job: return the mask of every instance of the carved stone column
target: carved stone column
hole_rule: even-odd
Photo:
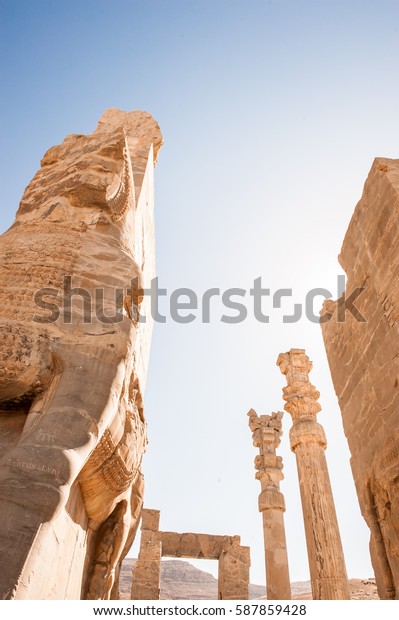
[[[249,419],[249,426],[253,434],[253,445],[259,449],[259,455],[255,458],[256,478],[261,482],[261,492],[259,496],[259,511],[262,513],[266,571],[267,600],[291,600],[291,594],[284,521],[285,504],[284,497],[280,490],[280,482],[284,477],[282,472],[283,466],[281,457],[276,455],[276,449],[280,443],[280,438],[282,434],[282,412],[258,416],[252,408],[248,413]]]
[[[293,425],[290,432],[291,449],[295,452],[297,463],[306,538],[312,587],[313,599],[350,599],[344,557],[329,476],[324,452],[327,444],[325,434],[321,425],[317,423],[316,414],[322,409],[318,401],[320,394],[309,381],[309,373],[313,366],[303,349],[292,349],[288,352],[278,356],[277,364],[287,380],[287,387],[283,388],[283,397],[286,402],[284,409],[291,414]]]

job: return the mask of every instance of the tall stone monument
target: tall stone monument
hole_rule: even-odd
[[[13,226],[0,237],[0,553],[0,597],[4,599],[99,599],[116,598],[119,565],[132,543],[141,512],[143,489],[141,462],[147,441],[142,398],[146,378],[152,327],[148,299],[142,295],[154,275],[154,248],[153,191],[154,165],[163,140],[158,125],[148,113],[107,110],[92,135],[68,135],[61,145],[49,149],[23,195]],[[147,321],[139,323],[138,309]]]
[[[344,429],[351,453],[351,465],[361,511],[370,530],[370,550],[380,599],[399,599],[399,320],[399,159],[376,158],[372,166],[365,184],[363,194],[356,207],[342,245],[339,261],[347,276],[346,291],[336,303],[330,300],[325,302],[320,322],[333,381],[341,410]]]
[[[261,492],[259,496],[259,510],[262,514],[265,556],[267,596],[267,600],[291,600],[291,593],[288,562],[284,521],[285,504],[284,497],[280,490],[280,482],[284,477],[282,472],[283,466],[281,457],[276,455],[276,449],[279,445],[282,432],[282,419],[283,413],[280,412],[258,416],[252,408],[248,413],[250,430],[252,431],[253,443],[259,450],[259,455],[255,458],[256,478],[261,482]]]
[[[313,599],[349,599],[349,589],[343,552],[325,454],[327,442],[323,428],[317,421],[316,416],[321,409],[318,399],[320,394],[309,381],[309,373],[313,366],[303,349],[292,349],[288,352],[279,355],[277,362],[281,372],[286,376],[287,386],[283,388],[283,397],[286,402],[284,408],[292,417],[293,425],[290,431],[291,448],[296,456],[308,554],[312,589]]]

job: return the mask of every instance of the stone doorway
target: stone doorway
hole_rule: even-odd
[[[180,558],[211,559],[218,561],[218,600],[248,600],[250,557],[250,549],[241,545],[239,536],[222,536],[205,534],[166,532],[159,531],[160,512],[156,510],[142,509],[141,543],[139,557],[133,569],[132,600],[159,600],[160,594],[161,557]]]

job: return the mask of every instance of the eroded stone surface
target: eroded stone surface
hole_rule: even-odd
[[[357,205],[345,237],[339,260],[347,276],[346,295],[336,302],[327,301],[323,307],[321,325],[330,368],[342,415],[343,423],[351,454],[351,465],[361,510],[370,530],[370,550],[380,599],[399,599],[399,353],[399,160],[377,158],[373,164],[364,187],[362,198]],[[353,313],[344,310],[357,288],[365,289],[355,300],[355,309]]]
[[[0,577],[1,598],[109,598],[115,589],[120,562],[132,543],[142,504],[143,482],[140,467],[147,440],[142,398],[145,383],[152,327],[148,306],[142,292],[154,275],[153,177],[154,163],[163,140],[158,126],[148,113],[107,110],[92,135],[71,135],[44,155],[40,168],[24,192],[13,226],[0,237],[0,439],[3,449],[0,464],[0,551],[3,567]],[[147,317],[146,323],[138,324],[136,308]],[[72,288],[74,295],[69,304],[67,300]]]

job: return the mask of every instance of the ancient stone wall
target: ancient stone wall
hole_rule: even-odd
[[[92,135],[68,135],[62,144],[48,150],[41,163],[41,167],[24,192],[14,225],[0,237],[0,445],[0,553],[2,560],[0,597],[8,599],[107,598],[115,595],[120,562],[132,543],[142,507],[143,483],[140,467],[147,440],[142,400],[152,331],[148,297],[143,299],[143,288],[148,288],[154,273],[153,176],[157,154],[162,142],[159,127],[148,113],[107,110]],[[139,325],[137,308],[147,319]]]
[[[339,260],[347,276],[346,295],[336,302],[328,301],[324,304],[321,321],[324,340],[332,376],[342,414],[343,423],[351,454],[351,465],[361,510],[370,530],[370,550],[380,598],[399,598],[399,335],[399,161],[379,158],[374,161],[365,185],[362,197],[356,207],[344,240]],[[356,289],[364,288],[359,297]],[[353,300],[356,308],[349,309]]]

